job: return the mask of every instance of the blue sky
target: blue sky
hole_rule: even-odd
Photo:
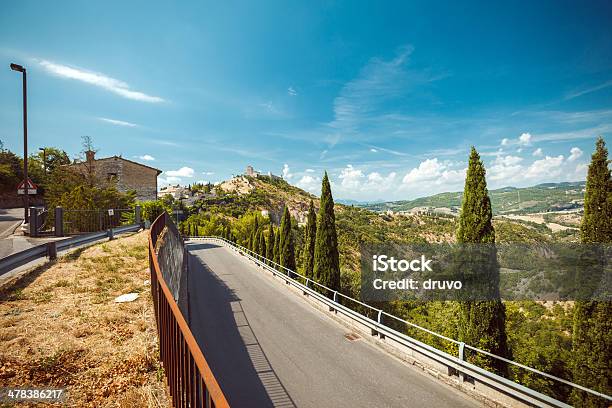
[[[374,2],[344,1],[310,2],[180,2],[180,6],[150,2],[22,2],[3,2],[0,8],[0,139],[12,150],[22,152],[20,77],[7,66],[14,61],[28,68],[30,150],[49,144],[78,155],[82,135],[92,136],[101,156],[119,154],[164,170],[159,183],[189,183],[203,180],[217,182],[242,172],[246,165],[285,176],[290,182],[317,194],[324,169],[330,172],[335,198],[366,200],[406,199],[462,188],[469,146],[475,145],[487,164],[489,187],[533,185],[542,182],[584,179],[596,136],[609,140],[612,132],[612,10],[611,2],[510,2],[504,6],[491,2],[449,2],[432,6],[427,2]]]

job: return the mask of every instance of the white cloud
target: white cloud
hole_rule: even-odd
[[[492,180],[502,180],[505,182],[512,181],[520,172],[522,168],[521,163],[523,159],[517,156],[508,155],[506,156],[499,156],[494,159],[488,169],[489,178]]]
[[[300,179],[296,184],[296,186],[305,190],[311,193],[317,194],[319,192],[321,185],[321,179],[317,177],[314,177],[310,175],[303,175]]]
[[[545,158],[538,160],[534,161],[527,169],[524,173],[523,177],[528,178],[535,178],[551,180],[558,176],[562,174],[562,167],[564,160],[564,155],[560,155],[555,157],[546,156]]]
[[[287,93],[291,96],[297,96],[298,94],[296,90],[292,87],[291,86],[287,89]]]
[[[146,161],[153,161],[156,159],[152,156],[147,154],[140,156],[137,157],[140,159]]]
[[[529,133],[522,133],[519,138],[517,142],[521,145],[528,145],[530,144],[532,139],[532,135]]]
[[[372,149],[371,147],[370,152],[376,153],[379,151],[377,149],[373,148]]]
[[[305,170],[305,172],[310,173],[314,173],[315,171],[316,170],[312,169],[309,168]]]
[[[115,125],[119,126],[130,127],[136,127],[139,125],[125,121],[118,120],[101,117],[97,118],[101,121]]]
[[[349,189],[355,189],[359,188],[361,183],[361,179],[365,177],[362,171],[355,168],[349,163],[341,172],[338,177],[342,180],[341,183],[342,187]]]
[[[170,177],[183,177],[190,178],[194,176],[194,169],[189,167],[181,167],[180,169],[176,170],[170,170],[165,172],[166,175]]]
[[[42,60],[38,62],[46,71],[54,75],[65,78],[72,79],[87,83],[107,90],[128,99],[151,103],[157,103],[164,102],[163,98],[146,94],[142,92],[131,90],[128,84],[124,82],[105,75],[68,66],[54,63],[46,60]]]
[[[208,171],[205,171],[201,173],[204,175],[213,175],[216,173]]]
[[[509,145],[510,141],[508,138],[503,138],[500,145],[505,146]]]
[[[543,155],[543,151],[542,148],[538,148],[533,151],[532,155],[536,157],[539,157]]]
[[[576,147],[572,147],[570,151],[570,155],[568,158],[569,161],[572,162],[576,160],[583,155],[583,151],[580,148]]]
[[[403,181],[405,184],[435,179],[437,177],[439,177],[444,169],[444,165],[439,162],[437,158],[432,159],[428,159],[420,163],[418,168],[413,168],[404,176]]]
[[[293,176],[294,175],[290,172],[290,168],[288,164],[284,164],[283,166],[282,175],[285,180],[288,180],[292,178]]]

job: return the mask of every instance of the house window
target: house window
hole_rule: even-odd
[[[117,173],[107,173],[107,181],[112,182],[113,182],[117,181]]]

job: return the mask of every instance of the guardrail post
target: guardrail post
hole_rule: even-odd
[[[56,242],[52,241],[47,243],[47,255],[50,261],[51,260],[56,260],[57,258],[57,247]]]
[[[309,286],[309,278],[306,278],[305,286],[308,288]],[[309,294],[305,291],[303,291],[303,295],[306,296]]]
[[[379,310],[377,316],[377,320],[378,324],[382,324],[382,316],[383,318],[382,310]],[[385,335],[379,332],[377,332],[378,335],[380,339],[384,339],[385,337]]]
[[[114,232],[112,228],[109,228],[107,231],[107,235],[109,239],[109,241],[114,239]]]
[[[62,207],[56,207],[55,210],[54,228],[56,237],[63,237],[64,235],[63,222],[63,218],[64,212]]]
[[[464,342],[460,342],[459,345],[459,360],[463,361],[465,360],[464,351],[465,344]],[[465,377],[463,371],[459,371],[459,378],[460,382],[464,382],[465,381]]]
[[[337,303],[337,296],[338,292],[336,291],[334,291],[333,300],[334,303]],[[331,311],[336,312],[335,308],[331,306],[329,307],[329,311]]]
[[[135,212],[135,224],[137,224],[141,225],[142,223],[142,218],[141,213],[142,211],[141,206],[137,205],[134,210]]]

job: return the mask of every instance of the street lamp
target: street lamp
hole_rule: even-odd
[[[17,64],[11,63],[10,67],[13,71],[22,72],[23,88],[23,116],[24,138],[24,154],[23,158],[24,164],[24,179],[26,183],[24,190],[24,218],[26,224],[29,220],[28,213],[28,208],[29,202],[27,179],[28,181],[28,160],[27,137],[27,86],[26,71],[25,67]]]

